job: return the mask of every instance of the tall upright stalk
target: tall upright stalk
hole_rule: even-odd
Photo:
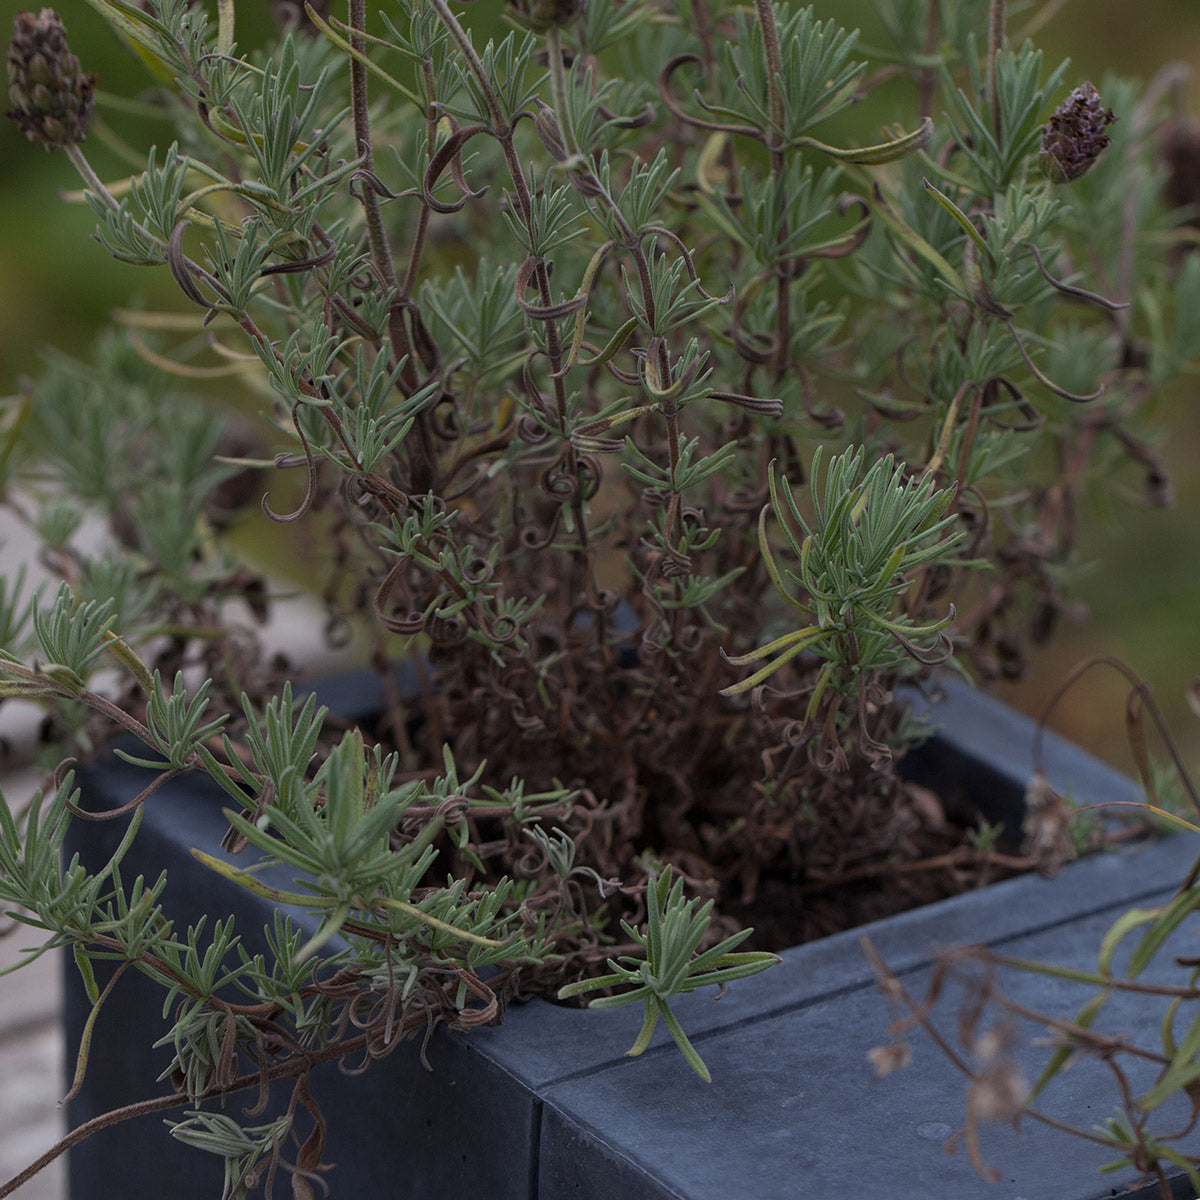
[[[785,116],[782,89],[782,54],[772,0],[755,0],[755,4],[766,62],[770,120],[772,125],[768,146],[772,174],[778,175],[785,168]],[[776,265],[775,291],[776,295],[775,343],[771,367],[772,384],[777,386],[786,375],[789,368],[791,332],[791,276],[785,250],[790,234],[786,220],[781,220],[776,240],[779,256]]]
[[[403,302],[395,270],[390,244],[384,226],[379,195],[369,183],[359,189],[372,261],[383,287],[394,295],[389,311],[389,337],[396,362],[405,361],[401,382],[410,396],[417,386],[411,339],[405,323]],[[349,22],[351,29],[351,45],[356,53],[350,60],[351,100],[356,146],[364,172],[374,173],[374,152],[371,133],[366,67],[359,56],[365,53],[366,43],[364,38],[366,17],[365,0],[349,0]],[[436,455],[428,415],[422,411],[415,416],[414,440],[409,487],[416,495],[436,491],[437,479]]]
[[[990,0],[988,28],[988,46],[986,68],[986,88],[994,135],[999,143],[1003,134],[997,75],[998,57],[1005,47],[1007,10],[1007,0]]]

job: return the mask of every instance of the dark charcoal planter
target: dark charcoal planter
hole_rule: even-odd
[[[461,1035],[439,1030],[429,1047],[430,1073],[411,1042],[358,1078],[324,1067],[310,1083],[329,1121],[330,1195],[337,1198],[409,1200],[814,1200],[853,1195],[870,1200],[1086,1200],[1158,1195],[1129,1172],[1100,1176],[1105,1150],[1027,1121],[1019,1140],[1007,1126],[984,1129],[983,1156],[1005,1170],[996,1188],[980,1179],[963,1154],[946,1155],[941,1145],[962,1123],[965,1085],[946,1059],[917,1035],[912,1066],[881,1081],[872,1080],[866,1052],[887,1040],[888,1011],[858,945],[858,930],[786,951],[781,966],[732,986],[720,1003],[700,992],[677,1001],[676,1012],[713,1072],[714,1084],[699,1082],[661,1028],[650,1050],[635,1061],[624,1057],[640,1026],[640,1005],[598,1014],[537,1002],[509,1008],[503,1026]],[[1072,864],[1055,880],[1026,876],[874,924],[864,930],[910,988],[920,994],[933,947],[985,940],[1014,954],[1093,967],[1101,935],[1122,909],[1161,902],[1183,878],[1196,851],[1182,836]],[[123,875],[170,873],[167,913],[184,926],[206,911],[235,913],[244,940],[254,947],[271,916],[267,905],[193,862],[188,846],[215,847],[225,829],[220,790],[189,777],[163,788],[152,801]],[[922,782],[978,800],[991,816],[1017,820],[1031,764],[1031,722],[977,694],[957,687],[934,715],[941,733],[912,762]],[[158,1116],[96,1134],[69,1155],[74,1200],[219,1199],[220,1164],[171,1140]],[[71,1125],[163,1089],[153,1081],[167,1060],[161,1050],[150,1063],[142,1052],[164,1027],[161,995],[130,972],[109,997],[96,1027],[87,1082],[68,1112]],[[1047,737],[1044,758],[1053,783],[1093,802],[1136,796],[1131,782],[1058,739]],[[1056,1082],[1041,1106],[1085,1130],[1111,1115],[1114,1095],[1101,1065],[1082,1062]],[[89,808],[122,804],[142,786],[144,772],[109,760],[85,772]],[[1071,1014],[1084,997],[1054,980],[1025,977],[1009,989],[1032,1008]],[[106,860],[125,825],[74,823],[68,849],[93,867]],[[1142,1044],[1156,1043],[1159,1012],[1119,997],[1110,1002],[1107,1020]],[[354,720],[374,707],[371,685],[358,678],[322,688],[322,700]],[[66,989],[70,1056],[88,1011],[76,979]],[[257,1098],[249,1094],[227,1101],[237,1113]]]

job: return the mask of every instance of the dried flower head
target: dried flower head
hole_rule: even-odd
[[[1007,1056],[1009,1049],[1015,1040],[1015,1031],[1011,1026],[1005,1025],[984,1032],[974,1043],[972,1050],[981,1067],[973,1076],[968,1098],[969,1118],[973,1121],[1015,1121],[1021,1114],[1029,1094],[1029,1087],[1017,1063]]]
[[[1073,90],[1051,117],[1044,131],[1039,163],[1043,172],[1055,183],[1068,183],[1082,177],[1093,165],[1112,140],[1106,135],[1107,126],[1117,119],[1111,110],[1103,107],[1099,94],[1090,81]]]
[[[1025,796],[1026,813],[1022,825],[1022,852],[1034,861],[1039,871],[1048,876],[1053,876],[1075,855],[1070,829],[1075,810],[1064,798],[1051,787],[1043,770],[1039,768],[1029,783]]]
[[[71,145],[83,141],[93,105],[94,75],[82,72],[77,56],[70,53],[62,20],[52,9],[44,8],[36,16],[29,12],[19,13],[15,19],[8,59],[9,98],[13,106],[5,115],[15,120],[28,138],[50,147]]]
[[[911,1049],[905,1042],[894,1042],[890,1045],[874,1047],[868,1051],[868,1058],[873,1067],[875,1078],[882,1079],[894,1072],[908,1066],[911,1061]]]
[[[543,31],[552,27],[567,27],[582,16],[585,8],[586,0],[508,0],[507,8],[510,15],[514,17],[522,24],[536,31]]]

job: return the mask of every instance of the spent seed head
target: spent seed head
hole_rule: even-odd
[[[83,141],[93,105],[93,94],[96,77],[82,70],[78,58],[70,52],[62,20],[54,10],[44,7],[38,14],[23,12],[16,16],[8,58],[9,97],[13,107],[4,114],[16,121],[29,140],[40,142],[48,148],[76,144]]]
[[[1051,117],[1044,131],[1039,163],[1042,170],[1054,183],[1071,183],[1088,172],[1111,142],[1106,133],[1107,127],[1117,119],[1111,110],[1104,107],[1098,92],[1089,81],[1073,90]]]

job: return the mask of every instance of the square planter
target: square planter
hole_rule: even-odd
[[[418,1042],[407,1042],[361,1077],[345,1075],[333,1064],[314,1073],[309,1086],[328,1119],[329,1195],[401,1200],[820,1200],[851,1195],[877,1200],[1065,1200],[1158,1196],[1132,1172],[1101,1176],[1097,1169],[1112,1156],[1102,1148],[1026,1121],[1019,1139],[1008,1126],[984,1129],[983,1157],[1005,1170],[1001,1186],[986,1184],[962,1154],[948,1155],[942,1145],[963,1124],[963,1079],[932,1045],[915,1035],[913,1064],[882,1081],[873,1079],[866,1052],[887,1041],[888,1011],[857,940],[864,931],[909,988],[920,995],[936,947],[983,940],[1018,955],[1092,967],[1102,934],[1123,909],[1165,901],[1196,855],[1191,840],[1179,836],[1072,863],[1054,881],[1028,875],[787,951],[780,966],[734,985],[718,1003],[710,990],[672,1002],[680,1020],[713,1072],[711,1086],[697,1079],[662,1029],[641,1059],[624,1057],[641,1023],[640,1005],[598,1014],[537,1001],[508,1008],[503,1026],[461,1034],[439,1029],[427,1049],[432,1072],[421,1067]],[[170,875],[164,908],[183,927],[208,910],[234,913],[245,945],[258,950],[271,907],[195,863],[187,847],[215,849],[224,831],[224,794],[207,780],[185,776],[156,792],[122,874]],[[931,714],[939,734],[911,757],[910,775],[950,796],[966,796],[991,819],[1018,823],[1031,762],[1032,723],[977,692],[953,685]],[[157,1115],[95,1134],[70,1152],[71,1195],[77,1200],[118,1196],[217,1200],[222,1190],[220,1162],[176,1143]],[[166,1029],[160,993],[129,971],[99,1014],[85,1087],[68,1110],[71,1125],[164,1089],[153,1081],[168,1059],[163,1050],[147,1062],[143,1049]],[[1052,783],[1092,802],[1138,797],[1130,780],[1049,734],[1043,756]],[[1085,1130],[1110,1116],[1112,1093],[1102,1064],[1082,1062],[1056,1080],[1041,1106]],[[144,771],[106,759],[83,772],[88,808],[116,807],[142,788]],[[67,850],[95,869],[112,853],[125,822],[73,823]],[[378,706],[371,677],[352,676],[319,687],[320,699],[353,721]],[[1083,999],[1052,979],[1014,978],[1009,993],[1031,1007],[1070,1015]],[[1136,1041],[1155,1038],[1160,1013],[1116,996],[1105,1013]],[[88,1006],[71,966],[67,986],[68,1061],[71,1066]],[[249,1093],[225,1101],[238,1114],[257,1098]],[[1032,1072],[1042,1051],[1026,1047]]]

